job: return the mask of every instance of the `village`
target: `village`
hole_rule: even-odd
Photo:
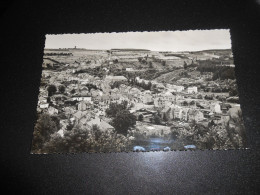
[[[64,51],[45,51],[43,62],[43,69],[37,111],[38,115],[45,114],[56,117],[59,122],[57,132],[61,138],[69,131],[76,127],[82,130],[90,129],[94,126],[103,132],[111,131],[123,134],[131,142],[127,149],[137,147],[140,151],[153,150],[190,149],[203,148],[207,141],[203,140],[208,133],[196,133],[202,129],[206,130],[215,127],[217,136],[230,133],[225,129],[229,127],[241,130],[232,118],[237,118],[241,111],[236,90],[235,78],[226,78],[211,79],[215,76],[213,71],[198,71],[200,62],[223,59],[217,66],[233,68],[233,64],[229,63],[234,59],[230,50],[225,56],[217,55],[211,51],[196,53],[189,52],[183,53],[168,53],[140,50],[121,50],[115,49],[94,51],[75,48]],[[116,117],[112,112],[113,105],[123,105],[129,116],[134,116],[133,123],[123,126],[115,125]],[[155,138],[164,144],[145,143]],[[227,144],[232,145],[232,140],[224,140],[223,147]],[[215,140],[211,148],[221,148]],[[185,140],[188,136],[194,136],[192,141]],[[119,128],[125,129],[123,133]],[[241,138],[237,146],[240,146]],[[154,78],[155,73],[159,75]]]

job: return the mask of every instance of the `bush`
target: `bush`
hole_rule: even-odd
[[[125,151],[129,150],[129,147],[132,141],[128,139],[128,137],[118,134],[112,131],[101,131],[98,127],[94,125],[91,129],[83,129],[76,127],[72,130],[64,133],[64,137],[61,137],[58,133],[54,133],[49,141],[45,143],[42,151],[46,153],[64,153],[93,152],[116,152]]]

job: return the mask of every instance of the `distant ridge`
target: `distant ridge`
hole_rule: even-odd
[[[46,48],[43,50],[50,51],[64,51],[77,50],[92,51],[105,51],[105,49],[93,49],[79,48],[55,48],[57,49],[50,48]]]
[[[141,49],[127,48],[120,48],[122,49],[118,48],[114,48],[110,50],[113,51],[151,51],[147,49]]]

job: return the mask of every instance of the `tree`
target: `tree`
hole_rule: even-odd
[[[166,61],[164,59],[162,62],[162,66],[166,66]]]
[[[112,82],[111,89],[118,88],[120,87],[121,83],[120,81],[115,81],[113,84]]]
[[[186,101],[184,101],[183,104],[183,106],[188,106],[188,102]]]
[[[146,86],[146,82],[145,84],[144,79],[140,84],[142,88],[145,88]]]
[[[45,142],[49,140],[51,136],[55,131],[56,133],[58,129],[56,124],[48,114],[41,114],[38,119],[35,125],[34,132],[33,132],[32,151],[35,153],[41,152],[42,149]]]
[[[135,115],[134,115],[127,110],[120,110],[116,115],[116,116],[112,121],[112,125],[115,129],[117,133],[121,134],[126,135],[129,128],[130,127],[134,126],[136,123],[136,119]]]
[[[138,117],[138,121],[143,121],[143,117],[144,118],[142,114],[141,113]]]
[[[149,61],[149,68],[153,68],[153,65],[151,61]]]
[[[143,64],[147,64],[147,61],[144,59],[142,59],[141,62]]]
[[[189,104],[190,105],[195,105],[195,101],[192,100]]]
[[[91,128],[82,129],[78,126],[74,127],[71,131],[64,132],[64,137],[61,137],[58,133],[54,133],[51,137],[49,141],[44,144],[44,148],[41,152],[48,153],[67,153],[90,152],[117,152],[129,150],[129,148],[131,141],[126,137],[113,131],[100,131],[98,126],[93,125]]]
[[[161,118],[157,115],[155,115],[154,118],[154,123],[159,125],[160,123],[161,125]]]
[[[230,119],[227,123],[226,125],[226,129],[228,134],[228,136],[234,148],[245,147],[246,145],[246,133],[243,120],[242,114],[241,110],[238,110],[237,113],[232,116],[231,114],[229,115]],[[232,123],[233,125],[231,126],[230,124]]]
[[[48,93],[48,96],[52,96],[57,90],[56,86],[54,85],[49,85],[47,89]]]
[[[213,96],[211,95],[206,95],[205,94],[204,99],[210,100],[213,100]]]
[[[152,84],[150,80],[147,85],[147,90],[151,90]]]
[[[60,93],[64,93],[65,91],[65,86],[63,85],[59,85],[59,87],[58,88]]]
[[[186,69],[187,69],[188,66],[185,60],[184,63],[183,68]]]
[[[127,101],[123,101],[121,104],[115,103],[111,102],[113,103],[110,103],[109,108],[106,110],[106,114],[111,117],[116,117],[117,113],[121,111],[122,110],[126,110],[127,108],[128,103]]]
[[[100,138],[102,133],[98,125],[94,124],[92,127],[92,131],[94,132],[96,142],[99,138]]]
[[[235,89],[231,88],[229,92],[229,96],[237,96],[238,95],[238,91],[237,88],[233,88]]]
[[[112,63],[116,63],[114,64],[118,63],[118,59],[116,59],[112,61],[114,62]]]
[[[166,114],[163,115],[163,119],[166,123],[168,120],[168,118]]]
[[[198,99],[202,99],[203,98],[201,94],[198,94],[197,97]]]
[[[73,89],[69,92],[72,94],[73,94],[77,91],[74,89]]]

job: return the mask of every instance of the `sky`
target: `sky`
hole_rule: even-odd
[[[197,51],[211,49],[231,49],[231,45],[230,34],[228,29],[220,29],[218,30],[201,30],[179,31],[169,31],[147,32],[137,32],[115,33],[103,33],[81,34],[69,34],[47,35],[46,36],[45,48],[73,48],[76,46],[77,48],[96,49],[128,48],[142,49],[146,49],[154,51]]]

